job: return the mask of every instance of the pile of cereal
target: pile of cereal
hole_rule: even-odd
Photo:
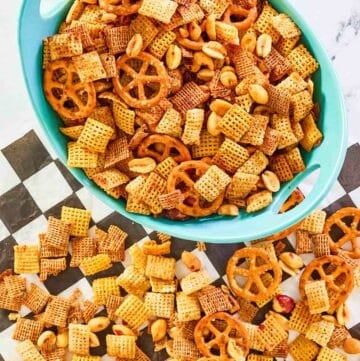
[[[251,246],[238,249],[228,260],[226,272],[228,285],[215,286],[200,258],[205,246],[202,242],[195,252],[182,251],[180,263],[187,270],[179,280],[176,276],[176,259],[171,256],[171,237],[161,233],[157,234],[158,241],[150,240],[133,244],[125,257],[125,244],[128,234],[113,224],[106,231],[96,228],[92,237],[88,232],[90,216],[89,211],[63,206],[60,219],[49,217],[47,231],[39,235],[39,245],[15,245],[14,273],[10,268],[0,273],[0,308],[11,311],[9,319],[17,322],[12,338],[20,342],[16,349],[24,361],[63,361],[71,353],[72,361],[101,361],[101,356],[92,356],[92,350],[106,344],[106,353],[120,360],[151,360],[136,344],[140,333],[147,332],[152,336],[155,352],[165,349],[171,360],[270,361],[275,357],[286,358],[290,354],[295,361],[346,361],[345,353],[360,354],[360,341],[352,337],[346,327],[350,316],[346,302],[354,287],[360,287],[360,249],[357,243],[360,210],[353,208],[341,209],[327,219],[324,211],[314,211],[299,224],[296,231],[296,253],[287,251],[284,243],[279,237],[271,241],[253,241]],[[40,284],[30,283],[19,274],[38,274],[43,281],[65,270],[70,243],[72,249],[70,267],[80,267],[84,275],[95,275],[122,260],[127,266],[121,274],[109,277],[94,277],[92,281],[92,299],[85,299],[79,289],[75,289],[69,298],[49,294]],[[284,277],[298,277],[300,295],[297,301],[282,292],[281,283]],[[21,317],[20,309],[23,304],[33,312],[33,319]],[[335,227],[341,227],[344,235],[339,239],[331,238]],[[314,252],[312,260],[305,266],[301,255]]]
[[[309,152],[322,141],[322,134],[318,127],[319,106],[313,103],[314,85],[310,77],[320,66],[300,40],[301,31],[287,15],[276,11],[269,3],[256,0],[143,0],[139,1],[75,0],[57,34],[45,39],[43,52],[44,92],[49,103],[65,123],[59,130],[69,138],[67,166],[83,169],[88,177],[113,198],[125,199],[127,212],[166,217],[177,220],[214,214],[238,216],[240,207],[251,213],[265,208],[272,203],[273,193],[279,191],[281,183],[289,181],[306,168],[301,151]]]

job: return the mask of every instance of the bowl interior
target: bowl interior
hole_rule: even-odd
[[[315,89],[314,100],[320,104],[321,114],[319,121],[319,126],[324,135],[324,141],[319,147],[309,153],[303,152],[304,159],[308,169],[295,177],[292,181],[283,184],[281,190],[275,195],[273,204],[264,210],[253,214],[247,214],[243,212],[236,218],[229,218],[218,216],[213,216],[200,219],[194,219],[183,222],[177,222],[166,219],[139,215],[126,212],[124,201],[115,200],[109,196],[88,179],[81,169],[70,169],[71,173],[96,196],[112,208],[128,218],[147,227],[161,231],[183,239],[222,243],[231,243],[256,239],[278,232],[299,221],[317,206],[325,196],[338,176],[344,159],[347,141],[347,125],[342,94],[331,64],[320,43],[301,17],[287,1],[281,0],[271,0],[272,5],[279,11],[286,13],[296,22],[303,32],[302,41],[317,59],[320,64],[320,68],[314,76]],[[60,160],[66,165],[68,139],[58,130],[62,123],[60,119],[45,100],[42,89],[42,39],[55,33],[70,6],[71,0],[65,0],[46,18],[40,15],[40,0],[23,1],[19,22],[18,36],[20,54],[27,88],[35,111],[41,124]],[[319,175],[312,191],[305,201],[285,214],[277,214],[279,208],[296,186],[315,170],[320,170]]]

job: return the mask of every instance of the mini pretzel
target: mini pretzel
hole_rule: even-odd
[[[48,101],[56,112],[61,116],[69,120],[74,120],[88,117],[93,111],[96,105],[96,92],[93,83],[84,83],[80,81],[78,74],[73,63],[69,60],[57,60],[48,64],[44,72],[44,92]]]
[[[188,216],[197,217],[203,217],[214,213],[221,205],[224,197],[224,192],[217,197],[212,203],[208,202],[201,198],[200,194],[195,190],[194,185],[196,181],[207,171],[210,165],[202,161],[187,161],[173,168],[168,178],[167,185],[167,189],[168,193],[179,189],[184,197],[184,200],[175,207],[182,213]]]
[[[306,299],[305,288],[306,283],[316,280],[325,280],[327,289],[329,296],[330,308],[328,312],[331,313],[335,311],[348,297],[352,290],[354,285],[353,271],[346,263],[343,259],[337,256],[325,256],[314,259],[311,263],[310,262],[303,272],[299,281],[299,287],[300,293],[303,299]]]
[[[142,0],[133,1],[131,0],[99,0],[99,4],[101,8],[102,8],[108,13],[113,13],[117,15],[128,15],[136,13],[141,6],[142,2]]]
[[[239,5],[230,5],[227,9],[224,14],[224,22],[225,22],[236,27],[239,31],[243,32],[249,29],[255,21],[257,17],[257,10],[256,6],[255,6],[248,10]],[[238,21],[232,21],[233,16],[234,17],[242,19]]]
[[[113,83],[116,93],[130,106],[137,108],[148,108],[158,104],[160,100],[166,97],[170,88],[169,81],[169,77],[163,64],[155,57],[145,52],[141,52],[136,57],[130,57],[127,55],[123,55],[117,59],[116,67],[117,65],[118,76],[113,78]],[[131,80],[126,84],[122,84],[120,79],[123,74]],[[129,64],[140,63],[142,64],[136,69]]]
[[[138,157],[151,157],[155,159],[158,163],[162,161],[170,156],[177,162],[181,162],[186,161],[191,159],[191,156],[186,146],[180,141],[170,136],[166,135],[153,134],[144,139],[138,148],[137,153]]]
[[[208,357],[218,356],[220,361],[231,360],[231,359],[227,352],[227,345],[230,339],[235,340],[236,344],[243,352],[243,356],[246,357],[249,351],[250,344],[247,331],[243,325],[237,320],[232,317],[228,314],[223,312],[219,312],[203,317],[197,324],[194,331],[194,337],[196,345],[201,354]]]
[[[348,207],[339,210],[333,214],[326,220],[324,228],[324,233],[330,235],[333,225],[339,227],[344,234],[340,239],[336,241],[332,239],[331,242],[331,249],[333,253],[337,253],[340,249],[351,257],[355,259],[360,258],[360,244],[358,240],[360,236],[359,224],[360,220],[360,210],[356,208]],[[346,217],[351,219],[351,223],[349,227],[343,220]],[[342,247],[347,244],[351,245],[351,250],[345,249]]]
[[[249,301],[262,301],[273,295],[281,281],[282,273],[281,269],[276,260],[271,259],[269,255],[265,250],[258,248],[243,248],[236,251],[228,261],[226,272],[231,289],[235,292],[235,294]],[[272,280],[270,284],[265,286],[261,276],[264,276],[267,272],[272,276]],[[240,285],[236,278],[239,276],[246,279],[246,280],[244,285]],[[241,267],[245,261],[248,268]]]

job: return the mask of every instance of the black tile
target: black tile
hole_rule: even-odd
[[[49,216],[53,216],[57,218],[61,218],[61,210],[62,206],[74,207],[75,208],[85,209],[84,205],[82,203],[78,197],[74,192],[73,194],[68,197],[45,212],[44,215],[48,218]]]
[[[113,334],[112,329],[113,322],[111,322],[109,326],[104,330],[95,334],[98,336],[100,342],[100,346],[92,348],[91,349],[91,355],[98,356],[102,356],[106,354],[106,335],[109,334]],[[104,308],[102,311],[96,314],[97,318],[99,316],[107,316],[107,312]]]
[[[2,309],[0,309],[0,332],[4,331],[6,329],[11,326],[14,322],[9,320],[8,317],[9,314],[14,312],[15,311],[10,311]],[[1,353],[1,349],[0,351]],[[1,357],[0,359],[1,361]]]
[[[113,263],[112,267],[108,269],[90,276],[86,276],[86,277],[91,284],[95,279],[107,277],[116,276],[116,277],[120,275],[124,270],[124,266],[119,262],[115,263]]]
[[[10,233],[14,233],[25,225],[29,223],[33,220],[41,215],[41,211],[36,204],[32,198],[30,194],[22,183],[11,189],[11,190],[0,196],[0,217],[10,232]]]
[[[357,143],[348,148],[344,164],[342,170],[338,179],[341,185],[342,185],[346,192],[350,192],[359,187],[360,185],[360,171],[359,173],[360,165],[360,147],[359,143]]]
[[[210,261],[216,269],[220,276],[226,275],[226,266],[229,259],[233,254],[237,250],[245,247],[244,243],[228,244],[218,244],[206,243],[206,249],[207,247],[206,254]]]
[[[67,266],[66,270],[60,273],[56,276],[50,276],[44,283],[45,286],[51,295],[56,295],[60,293],[65,290],[84,277],[81,271],[77,268],[69,268],[70,258],[70,254],[67,257]]]
[[[116,225],[127,233],[129,234],[126,240],[126,248],[130,247],[133,244],[144,238],[147,234],[142,226],[130,220],[115,212],[114,212],[96,224],[101,229],[107,232],[109,225]]]
[[[169,357],[166,352],[167,351],[163,350],[159,352],[154,352],[154,345],[152,341],[151,336],[148,334],[146,328],[138,339],[137,344],[143,352],[147,354],[152,361],[163,361],[168,359]]]
[[[34,131],[32,130],[21,138],[3,149],[3,153],[21,180],[25,180],[26,179],[50,163],[52,159],[50,155]]]
[[[14,263],[14,251],[13,247],[17,244],[15,240],[10,236],[0,242],[0,273],[6,269],[11,268],[11,270],[14,266],[13,261]]]
[[[0,361],[5,361],[1,355],[0,353]]]
[[[326,211],[328,217],[340,209],[346,207],[356,207],[352,200],[348,194],[345,195],[334,202],[324,209],[324,211]]]
[[[65,166],[59,159],[56,159],[55,162],[56,165],[68,183],[74,192],[78,191],[82,186],[70,172]]]
[[[358,324],[354,326],[349,330],[352,336],[353,337],[359,340],[360,340],[360,323],[358,323]]]

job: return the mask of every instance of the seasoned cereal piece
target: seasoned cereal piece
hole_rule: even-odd
[[[14,246],[14,272],[19,274],[24,273],[24,274],[31,273],[40,273],[39,253],[38,246],[16,245],[18,246]]]
[[[248,333],[250,347],[251,349],[263,352],[265,351],[265,345],[259,336],[259,326],[245,322],[243,324],[246,329]]]
[[[306,168],[302,156],[298,147],[296,147],[286,153],[285,154],[286,159],[289,166],[293,174],[296,174],[301,172],[305,170]]]
[[[199,158],[207,157],[211,157],[215,155],[218,151],[221,145],[222,141],[220,136],[214,136],[209,133],[206,130],[202,130],[200,136],[200,141],[199,145],[193,145],[192,148],[192,155],[194,159]]]
[[[301,254],[310,253],[312,252],[312,238],[309,232],[302,230],[296,230],[296,248],[295,250],[297,254]]]
[[[314,104],[313,105],[312,95],[306,90],[305,90],[291,96],[291,103],[293,114],[293,118],[294,122],[298,122],[307,117],[310,113],[313,108]]]
[[[310,325],[311,324],[320,320],[321,316],[317,314],[312,315],[309,310],[308,306],[302,301],[298,302],[297,302],[293,311],[290,318],[289,325],[290,330],[294,330],[300,333],[305,334],[307,330]]]
[[[313,251],[315,255],[315,257],[327,256],[331,254],[330,246],[331,238],[326,234],[316,234],[311,237],[311,238],[313,245]]]
[[[256,315],[259,310],[259,308],[248,301],[240,297],[237,301],[239,305],[239,309],[238,313],[241,320],[245,322],[252,322],[252,321]]]
[[[297,139],[293,133],[293,130],[292,130],[290,118],[287,116],[282,116],[274,114],[271,120],[271,127],[276,130],[280,133],[280,138],[278,146],[278,149],[283,149],[287,147],[291,146],[297,143]]]
[[[144,324],[148,320],[152,314],[152,312],[148,306],[138,297],[133,295],[128,295],[124,300],[120,306],[115,313],[118,317],[125,321],[131,328],[137,328]]]
[[[277,31],[273,26],[273,18],[279,15],[278,13],[270,4],[266,3],[263,8],[260,15],[259,15],[255,24],[254,27],[258,32],[263,33],[269,34],[272,38],[274,45],[278,40],[280,36],[280,35]]]
[[[124,299],[124,298],[120,296],[111,295],[107,297],[106,304],[106,309],[108,317],[110,320],[115,321],[117,317],[116,316],[116,311],[120,306]]]
[[[124,272],[116,279],[116,283],[126,291],[127,293],[142,297],[146,291],[150,288],[150,284],[148,280],[144,275],[142,271],[136,267],[137,266],[133,264],[125,268]]]
[[[10,297],[14,299],[22,297],[24,295],[26,288],[26,279],[22,277],[15,275],[4,276],[4,282],[6,291],[9,296]]]
[[[112,277],[100,278],[94,280],[92,286],[93,292],[94,302],[99,305],[103,305],[106,303],[107,297],[111,295],[120,296],[120,291],[118,286],[116,282],[116,278],[117,277],[113,276]]]
[[[199,194],[208,201],[212,202],[218,197],[225,191],[227,185],[231,182],[231,178],[223,171],[215,165],[213,165],[206,171],[204,175],[199,178],[195,183],[194,187]]]
[[[317,280],[319,281],[308,282],[305,286],[305,292],[310,313],[313,314],[317,314],[328,311],[330,307],[329,296],[327,291],[326,284],[325,280]]]
[[[23,341],[28,339],[35,343],[36,343],[44,327],[42,322],[23,318],[18,318],[16,322],[16,325],[15,330],[12,336],[13,339],[19,341]]]
[[[146,292],[144,300],[146,306],[151,310],[153,315],[160,318],[165,318],[169,319],[174,313],[174,308],[175,298],[174,294],[157,293],[151,292]]]
[[[197,295],[202,309],[205,313],[207,315],[213,314],[217,312],[221,312],[228,311],[230,307],[230,305],[226,297],[223,292],[219,288],[212,286],[208,286],[201,289],[201,290]]]
[[[82,147],[79,143],[75,142],[68,142],[68,153],[67,166],[75,168],[87,168],[89,169],[97,167],[98,157],[98,153],[93,152],[86,149]]]
[[[289,346],[289,351],[290,355],[294,358],[294,361],[309,361],[314,360],[317,355],[319,352],[319,346],[314,342],[308,339],[302,335],[299,335]]]
[[[108,27],[104,29],[105,40],[111,54],[117,54],[125,52],[127,46],[129,42],[133,35],[133,30],[128,26],[121,26],[117,27]]]
[[[258,332],[258,336],[261,342],[265,344],[265,348],[270,351],[274,349],[279,343],[288,338],[288,335],[286,331],[273,315],[270,315],[260,326]]]
[[[281,36],[278,42],[277,41],[276,47],[280,54],[286,57],[287,57],[296,46],[298,43],[300,39],[300,36],[294,36],[296,37],[286,39],[282,37]]]
[[[247,361],[273,361],[273,357],[263,355],[253,354],[249,354],[247,358]]]
[[[256,115],[255,113],[253,122],[251,125],[249,129],[240,140],[241,143],[250,144],[256,146],[261,146],[264,142],[267,126],[269,122],[269,116],[265,116],[257,114]]]
[[[175,190],[169,193],[160,195],[159,197],[159,201],[162,208],[167,210],[176,208],[176,206],[180,203],[184,201],[184,197],[180,190]],[[167,253],[161,253],[164,254],[169,254]]]
[[[259,175],[265,170],[269,163],[269,161],[267,157],[262,151],[256,150],[244,164],[240,167],[239,168],[235,174],[235,176],[238,172],[241,173]]]
[[[212,281],[207,271],[205,270],[201,270],[196,272],[192,272],[183,278],[182,278],[180,282],[181,288],[183,292],[185,295],[189,295],[196,292],[209,285]]]
[[[124,108],[124,107],[117,103],[113,102],[113,106],[112,108],[116,125],[123,131],[127,134],[131,135],[135,133],[135,112],[132,110]]]
[[[275,29],[281,36],[282,37],[286,39],[293,38],[301,35],[301,31],[291,19],[290,17],[285,14],[280,14],[272,18],[272,24]]]
[[[325,224],[326,212],[321,210],[315,210],[303,220],[299,228],[299,229],[308,231],[309,233],[316,234],[320,234],[323,232],[324,224]]]
[[[324,346],[325,347],[322,347],[318,355],[317,360],[318,361],[346,361],[347,359],[348,358],[344,355],[329,348]]]
[[[44,258],[40,260],[40,279],[41,281],[45,281],[48,277],[49,276],[57,276],[58,274],[66,269],[66,259],[67,258],[63,257],[62,258],[50,259],[44,259]]]
[[[263,142],[260,148],[261,151],[268,156],[272,156],[278,147],[280,141],[281,135],[281,134],[278,130],[268,127],[267,127],[265,131]]]
[[[51,300],[48,303],[46,307],[45,312],[43,316],[43,321],[49,324],[60,327],[66,327],[67,323],[67,319],[70,308],[70,302],[66,299],[56,296],[52,296]]]
[[[104,168],[109,168],[114,166],[122,161],[127,160],[130,156],[129,148],[126,136],[122,136],[109,143],[105,153]]]
[[[307,83],[297,72],[293,72],[281,82],[277,85],[277,88],[288,91],[289,92],[293,95],[299,93],[303,91],[307,88]]]
[[[50,57],[52,62],[58,59],[80,55],[82,54],[83,50],[81,39],[80,37],[74,34],[70,33],[66,33],[62,34],[57,34],[49,38],[49,43]]]
[[[93,178],[94,182],[100,187],[106,191],[108,191],[115,188],[125,184],[129,181],[129,177],[118,169],[116,168],[110,168],[105,170],[94,175]]]
[[[168,258],[159,256],[147,255],[147,261],[146,265],[145,274],[148,277],[153,277],[168,281],[173,280],[175,276],[175,272],[176,260],[173,258]]]
[[[270,170],[274,172],[277,176],[279,178],[280,182],[286,182],[292,179],[293,179],[293,173],[288,163],[285,155],[283,154],[278,154],[280,155],[273,156],[270,160]]]
[[[177,9],[178,5],[175,1],[169,0],[161,0],[161,3],[157,0],[143,0],[142,4],[138,11],[138,13],[144,16],[152,18],[166,24],[169,24],[172,17]]]
[[[240,171],[237,171],[228,187],[226,191],[226,198],[230,200],[235,199],[243,199],[252,191],[256,189],[256,185],[259,180],[259,176],[252,174],[241,173]]]
[[[151,209],[152,213],[157,214],[161,213],[162,209],[158,198],[160,194],[164,194],[166,190],[166,181],[160,176],[154,172],[151,172],[147,178],[143,187],[141,191],[140,199]]]
[[[177,281],[173,280],[168,281],[152,277],[150,277],[150,283],[152,291],[158,293],[175,293],[176,291],[177,285]]]
[[[290,110],[290,105],[291,95],[287,90],[279,88],[273,85],[269,84],[264,87],[267,91],[269,96],[269,100],[267,104],[267,108],[268,107],[274,112],[282,116],[289,116]]]
[[[312,75],[319,67],[318,63],[313,57],[303,44],[299,44],[296,48],[292,50],[288,57],[294,71],[298,72],[304,79]]]
[[[74,353],[78,355],[82,355],[84,356],[89,355],[90,341],[90,331],[88,325],[84,325],[72,323],[69,323],[69,351]]]
[[[48,223],[45,241],[52,247],[58,249],[63,249],[68,247],[69,240],[70,236],[71,224],[55,218],[51,216],[48,219]]]
[[[273,83],[282,79],[292,71],[291,65],[288,59],[280,54],[274,47],[271,50],[270,54],[264,58],[264,63],[265,65],[268,69],[270,73],[270,79]]]
[[[173,32],[169,30],[165,30],[165,31],[160,32],[154,39],[149,46],[148,49],[150,53],[159,59],[161,59],[165,54],[170,45],[174,42],[176,38],[176,34]]]
[[[334,322],[330,322],[323,320],[318,321],[311,324],[306,332],[306,337],[311,340],[315,342],[321,346],[325,347],[328,343],[334,330],[335,326]]]
[[[115,356],[130,359],[135,359],[136,351],[136,336],[119,335],[121,336],[115,335],[110,335],[110,334],[106,336],[107,355],[111,356]]]
[[[101,59],[99,55],[96,51],[92,51],[72,58],[74,64],[78,74],[81,81],[85,83],[107,78],[107,75],[102,63]]]
[[[320,130],[319,130],[312,114],[309,114],[301,123],[302,128],[304,133],[304,137],[303,138],[300,142],[301,146],[308,152],[310,152],[313,148],[317,146],[321,143],[323,136]]]
[[[182,322],[190,321],[195,320],[199,320],[201,317],[201,308],[198,300],[196,296],[197,295],[187,295],[182,292],[178,292],[176,295],[176,303],[178,315],[178,320]]]
[[[182,132],[182,118],[180,113],[176,110],[172,108],[169,108],[164,114],[160,120],[156,127],[156,131],[157,133],[169,135],[175,137],[180,137]]]
[[[92,275],[110,268],[112,267],[111,259],[110,259],[109,255],[105,254],[99,254],[94,256],[82,259],[81,263],[80,261],[80,266],[85,276],[86,275]]]
[[[94,317],[98,308],[98,306],[94,303],[88,300],[86,300],[83,302],[82,315],[83,319],[85,323],[86,323]]]
[[[50,297],[49,293],[35,284],[31,282],[29,290],[27,292],[23,301],[23,304],[30,309],[33,313],[37,314],[41,312],[45,307]]]
[[[139,245],[135,243],[135,244],[130,247],[129,250],[129,254],[131,258],[131,264],[135,266],[142,274],[145,274],[146,267],[148,256],[144,254],[143,250],[139,246]]]
[[[199,359],[201,355],[198,350],[195,343],[191,340],[189,340],[185,338],[179,337],[175,337],[174,341],[173,342],[173,350],[174,354],[178,359],[185,360],[192,360]]]
[[[96,255],[96,243],[94,239],[90,237],[76,237],[78,238],[73,238],[71,242],[72,250],[72,255],[70,263],[70,267],[77,267],[79,266],[81,261],[85,258],[91,257]]]
[[[15,299],[10,297],[6,289],[4,282],[0,282],[0,308],[5,310],[14,311],[18,312],[20,310],[22,303],[22,298],[15,298]]]
[[[91,217],[91,212],[83,209],[69,207],[63,206],[61,210],[61,220],[68,222],[72,225],[70,234],[73,236],[78,236],[83,237],[87,236],[88,231]]]
[[[272,200],[272,194],[271,192],[266,190],[267,191],[264,191],[258,192],[248,197],[246,203],[246,212],[250,213],[258,211],[266,207],[271,204]]]
[[[184,144],[189,145],[200,145],[200,134],[204,120],[204,109],[191,109],[186,112],[186,119],[183,134],[181,138]]]
[[[154,172],[158,174],[165,179],[167,179],[172,169],[178,165],[176,161],[171,157],[168,157],[165,159],[157,165],[154,171]]]
[[[227,8],[230,4],[225,0],[200,0],[199,4],[203,10],[209,14],[214,14],[215,18],[217,19],[221,18],[221,17]]]
[[[59,130],[60,130],[62,134],[66,135],[68,137],[73,140],[77,140],[81,133],[84,127],[83,125],[76,125],[78,126],[60,127]]]
[[[31,340],[24,340],[24,341],[20,343],[16,346],[16,350],[19,354],[21,357],[23,361],[46,361],[46,360],[39,352]]]
[[[156,241],[152,240],[145,240],[142,247],[143,248],[143,252],[147,255],[161,256],[170,254],[171,250],[171,242],[169,241],[163,242],[159,244]]]

